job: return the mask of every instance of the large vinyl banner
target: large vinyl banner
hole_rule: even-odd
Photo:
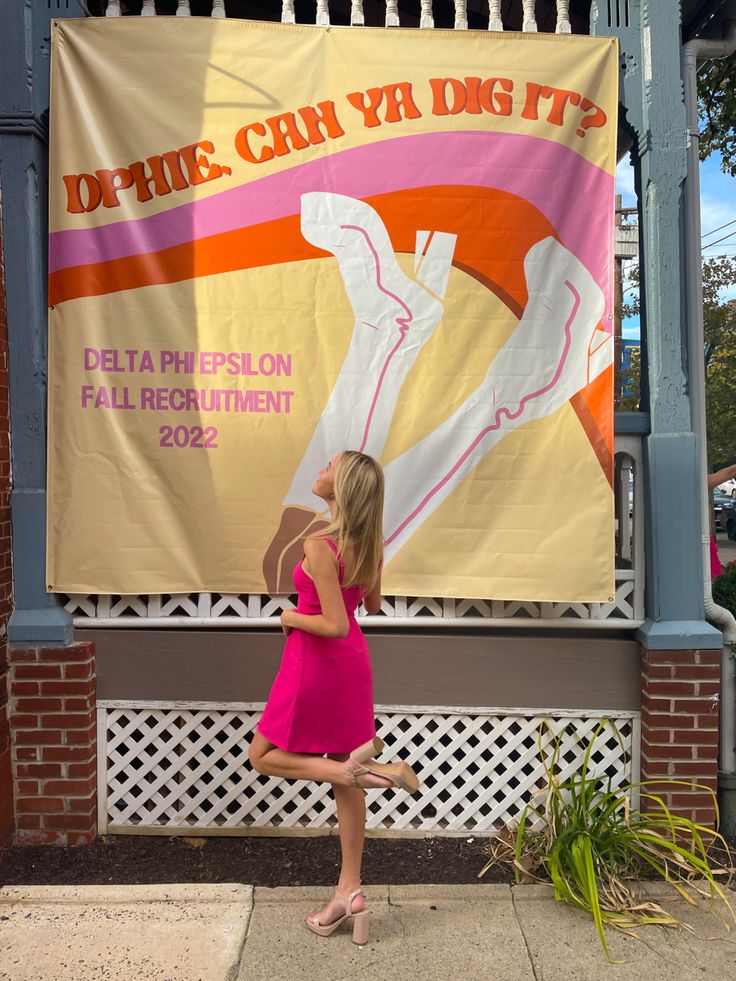
[[[406,595],[604,602],[613,597],[612,255],[618,63],[615,40],[561,35],[325,28],[198,18],[56,21],[53,34],[51,131],[48,589],[75,593],[288,592],[304,536],[321,527],[323,503],[310,492],[318,470],[347,447],[373,454],[386,468],[384,592]]]

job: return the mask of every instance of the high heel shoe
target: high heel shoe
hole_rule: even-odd
[[[368,760],[380,754],[384,748],[384,742],[380,737],[376,736],[375,737],[357,748],[350,753],[350,758],[359,763],[364,763]]]
[[[419,779],[414,770],[407,764],[403,762],[397,762],[386,764],[381,764],[372,759],[368,759],[361,763],[351,757],[344,765],[354,787],[365,789],[381,789],[362,786],[358,781],[358,777],[369,774],[390,781],[392,785],[412,794],[416,793],[419,787]]]
[[[329,936],[345,921],[352,921],[353,930],[352,937],[353,942],[357,944],[365,944],[368,939],[370,910],[365,909],[357,913],[352,913],[352,904],[356,896],[363,893],[359,887],[348,895],[336,888],[336,895],[341,898],[345,896],[345,912],[341,917],[326,925],[321,925],[318,919],[311,920],[308,916],[305,921],[308,929],[321,936]]]

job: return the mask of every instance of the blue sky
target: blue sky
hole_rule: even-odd
[[[736,256],[736,179],[723,173],[720,168],[720,157],[713,155],[701,164],[700,172],[701,186],[701,221],[705,254],[713,256],[722,255]],[[618,166],[616,187],[617,193],[621,194],[623,207],[636,206],[633,168],[628,163],[628,153]],[[639,318],[630,318],[623,323],[623,336],[627,338],[639,338]],[[736,298],[736,285],[723,293],[723,298]],[[725,225],[720,231],[714,231]],[[724,241],[717,241],[725,237]]]

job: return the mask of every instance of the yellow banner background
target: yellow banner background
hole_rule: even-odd
[[[279,527],[293,479],[337,382],[357,325],[336,255],[304,242],[290,190],[347,197],[367,204],[385,224],[402,277],[417,284],[414,234],[424,229],[458,236],[442,297],[442,316],[402,382],[380,457],[389,474],[402,472],[399,460],[471,401],[530,308],[528,254],[558,261],[600,295],[600,314],[590,325],[591,350],[610,342],[613,184],[617,95],[616,45],[612,40],[566,36],[334,29],[228,21],[127,20],[57,21],[54,27],[51,119],[48,589],[76,593],[262,592],[275,587],[264,579],[263,562]],[[612,406],[610,361],[551,413],[514,424],[389,557],[383,580],[386,593],[530,600],[607,601],[613,596]],[[141,408],[141,388],[289,391],[289,412],[192,412]],[[331,101],[343,134],[306,146],[256,164],[243,157],[243,127],[264,126],[247,131],[256,155],[272,145],[267,120],[297,111]],[[291,375],[236,377],[160,370],[164,351],[291,355]],[[430,79],[505,79],[487,103],[500,111],[438,113]],[[195,151],[177,158],[187,185],[138,201],[137,186],[123,187],[134,163],[197,144]],[[217,428],[216,448],[160,446],[164,426]],[[528,394],[528,366],[545,356],[536,340],[510,362],[519,395]],[[389,93],[407,84],[418,115],[386,121]],[[373,127],[346,97],[387,87]],[[92,206],[96,187],[106,188],[112,207]],[[154,371],[140,371],[142,353],[149,351]],[[550,271],[540,296],[558,288]],[[127,401],[131,408],[107,408],[104,400]],[[475,433],[461,429],[458,453]],[[437,481],[452,469],[435,460]],[[550,250],[529,251],[549,240]]]

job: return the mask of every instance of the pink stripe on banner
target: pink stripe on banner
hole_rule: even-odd
[[[478,186],[506,191],[529,201],[552,223],[563,243],[583,261],[606,294],[611,271],[614,178],[568,148],[536,137],[488,132],[443,132],[400,137],[339,152],[245,184],[213,196],[142,219],[118,222],[100,227],[54,232],[49,237],[49,271],[161,250],[202,238],[297,214],[302,193],[318,190],[330,191],[363,199],[387,192],[433,185]]]

